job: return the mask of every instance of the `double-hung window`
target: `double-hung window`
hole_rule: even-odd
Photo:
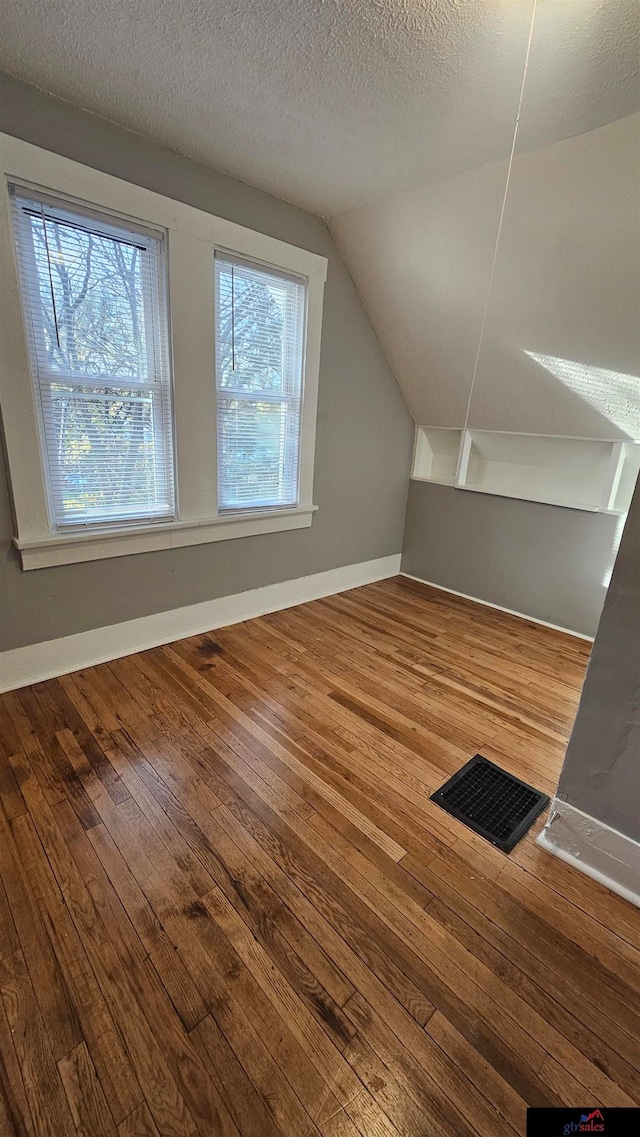
[[[171,518],[175,516],[170,376],[165,275],[164,235],[13,184],[13,218],[31,370],[39,416],[42,457],[52,529],[61,530],[76,526],[101,526]]]
[[[269,269],[217,251],[215,259],[216,363],[218,480],[217,491],[219,510],[234,512],[296,506],[299,499],[299,461],[305,330],[306,280],[274,269]]]
[[[328,261],[322,256],[0,133],[0,386],[15,525],[14,539],[24,570],[296,530],[312,525],[315,439],[323,295]]]

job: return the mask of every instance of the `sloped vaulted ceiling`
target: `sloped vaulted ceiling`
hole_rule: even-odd
[[[333,220],[332,228],[416,422],[420,425],[608,438],[640,436],[640,114],[635,114],[569,139],[515,154],[493,274],[492,267],[507,170],[506,160],[378,202]]]
[[[483,424],[590,434],[598,425],[582,397],[556,397],[564,384],[533,358],[537,355],[634,375],[633,290],[633,119],[638,107],[638,0],[539,0],[512,180],[518,216],[506,209],[503,230],[508,266],[498,258],[485,327],[491,352],[476,360],[534,0],[180,0],[1,0],[0,68],[329,219],[417,422],[461,426],[472,377],[477,373],[472,412]],[[553,187],[567,184],[581,192],[573,205],[585,218],[565,241],[570,190],[557,211]],[[566,152],[572,171],[565,180],[559,146],[577,143],[577,136],[594,137],[594,149]],[[561,308],[568,291],[578,296],[590,280],[582,310]],[[611,192],[615,200],[603,234],[592,244]],[[554,292],[544,287],[545,267],[549,281],[562,266]],[[600,271],[604,253],[619,269]],[[500,297],[512,298],[509,311],[500,308]],[[594,193],[581,193],[592,179]]]
[[[640,7],[632,0],[537,0],[512,164],[506,157],[403,193],[390,195],[334,218],[331,225],[416,421],[422,425],[610,438],[640,437],[640,88],[638,80]],[[511,142],[519,99],[512,103]],[[551,129],[562,121],[569,132]]]

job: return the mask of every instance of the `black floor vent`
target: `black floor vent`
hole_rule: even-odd
[[[535,819],[548,803],[550,798],[513,776],[477,753],[469,762],[432,795],[431,799],[458,820],[505,852],[509,852],[524,835]]]

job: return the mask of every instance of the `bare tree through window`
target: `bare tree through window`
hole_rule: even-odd
[[[49,459],[56,469],[51,485],[62,520],[122,518],[167,510],[166,449],[162,378],[156,374],[157,346],[152,323],[157,302],[157,243],[112,232],[109,225],[102,227],[25,200],[22,204],[22,244],[28,252],[28,292]]]

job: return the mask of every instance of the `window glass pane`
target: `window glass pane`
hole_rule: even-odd
[[[286,385],[285,360],[285,323],[288,283],[232,263],[220,268],[218,296],[218,330],[220,353],[218,362],[219,386],[255,392],[284,392]]]
[[[47,368],[67,374],[106,375],[136,379],[148,377],[143,304],[142,269],[146,249],[61,221],[58,217],[30,213],[28,215],[43,321],[42,340]]]
[[[76,517],[109,520],[114,518],[165,513],[170,504],[167,499],[168,488],[163,467],[163,439],[158,436],[162,421],[161,409],[151,392],[107,389],[87,391],[52,383],[50,413],[45,418],[48,448],[56,448],[57,477],[52,487],[57,507],[63,521],[73,521]]]
[[[33,381],[40,413],[46,478],[53,524],[60,527],[175,516],[173,468],[172,417],[167,312],[163,277],[164,247],[162,236],[127,228],[116,220],[55,202],[47,195],[15,188],[13,192],[16,241]]]
[[[298,429],[299,406],[288,402],[264,402],[223,398],[219,402],[220,429],[218,434],[220,483],[219,496],[226,508],[254,508],[295,504],[297,496]]]
[[[220,509],[238,510],[294,505],[298,500],[299,443],[303,365],[306,288],[305,281],[216,253],[216,362],[218,433],[218,499]]]

